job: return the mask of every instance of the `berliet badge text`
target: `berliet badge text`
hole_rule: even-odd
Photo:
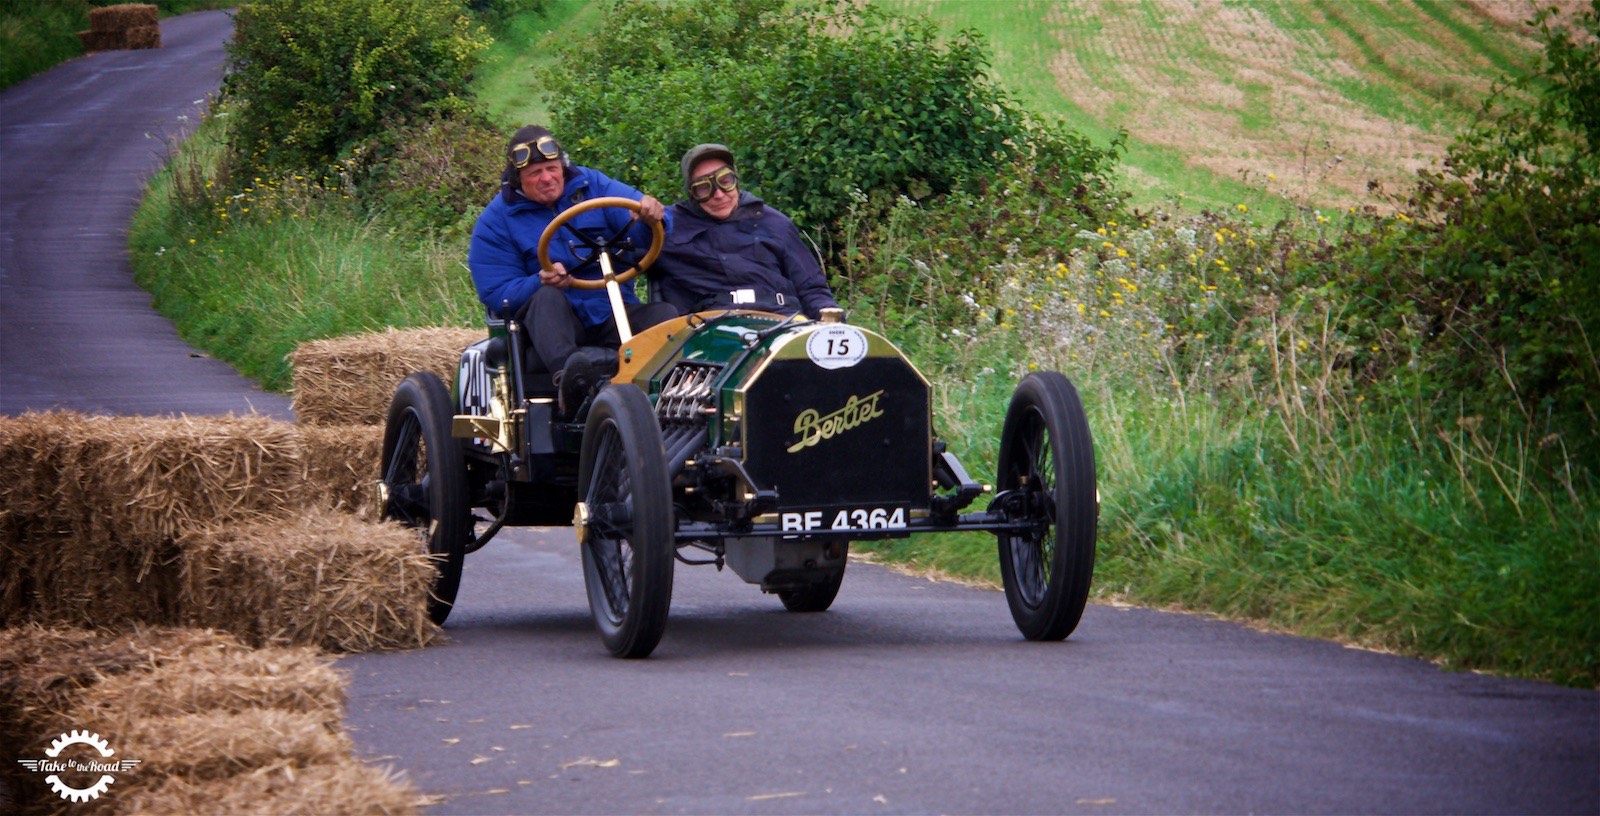
[[[787,449],[789,453],[795,453],[845,431],[850,430],[884,414],[878,406],[878,399],[885,391],[881,389],[864,397],[850,396],[844,406],[825,416],[821,416],[817,410],[808,408],[802,411],[795,420],[794,431],[802,438]]]

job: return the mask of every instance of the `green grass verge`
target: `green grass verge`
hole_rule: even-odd
[[[537,81],[538,72],[556,60],[559,43],[575,38],[581,38],[598,27],[601,17],[601,5],[585,0],[548,0],[543,13],[516,17],[497,36],[475,73],[472,86],[481,106],[495,122],[510,131],[525,124],[548,124],[550,120],[549,106]]]
[[[1447,448],[1409,438],[1410,422],[1374,412],[1349,429],[1321,434],[1290,430],[1272,413],[1225,408],[1203,394],[1161,394],[1067,372],[1078,381],[1094,435],[1102,506],[1093,598],[1210,612],[1286,631],[1431,659],[1446,667],[1516,675],[1593,688],[1600,676],[1600,507],[1553,492],[1502,490],[1494,474],[1452,462]],[[1013,376],[963,366],[928,373],[942,397],[938,420],[969,472],[981,481],[993,480],[995,445]],[[936,535],[857,546],[913,568],[991,584],[999,583],[997,545],[991,535]],[[900,338],[913,361],[934,356],[919,338]],[[1004,348],[989,349],[993,360],[1007,359]],[[1500,473],[1510,485],[1524,474]]]
[[[220,123],[210,119],[185,146],[180,158],[156,176],[130,228],[130,260],[138,283],[152,293],[155,307],[175,322],[183,338],[231,364],[272,391],[288,390],[291,374],[285,356],[303,341],[399,326],[472,325],[483,320],[459,246],[418,239],[360,217],[350,202],[335,194],[284,193],[265,188],[228,197],[217,208],[199,213],[179,205],[180,168],[205,167],[207,151],[215,151]]]

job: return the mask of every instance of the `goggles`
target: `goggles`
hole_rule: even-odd
[[[738,182],[738,177],[732,167],[724,167],[713,172],[691,180],[688,189],[691,199],[697,203],[709,200],[714,194],[714,189],[720,189],[725,192],[732,193],[737,190]]]
[[[512,146],[509,155],[513,167],[520,170],[532,162],[538,160],[554,160],[559,158],[561,154],[560,147],[552,136],[540,136],[536,141],[522,143]],[[536,155],[543,158],[536,159]]]

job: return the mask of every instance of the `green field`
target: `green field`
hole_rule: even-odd
[[[1229,207],[1239,203],[1277,211],[1284,200],[1330,206],[1368,203],[1369,180],[1394,189],[1426,162],[1441,158],[1451,135],[1469,120],[1498,73],[1525,67],[1537,53],[1511,15],[1498,19],[1474,3],[1274,0],[1181,3],[1152,0],[887,0],[885,6],[928,15],[947,30],[973,28],[986,35],[994,50],[994,71],[1016,98],[1038,113],[1057,116],[1104,144],[1122,127],[1130,131],[1124,178],[1137,203],[1150,205],[1180,198],[1196,206]]]

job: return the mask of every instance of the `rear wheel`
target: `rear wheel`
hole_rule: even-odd
[[[607,649],[616,657],[641,658],[650,655],[664,633],[670,607],[674,564],[673,521],[670,484],[658,422],[648,398],[633,385],[611,385],[602,390],[592,404],[585,427],[579,473],[580,500],[575,521],[582,550],[585,579],[592,615]]]
[[[1073,632],[1085,607],[1093,569],[1098,512],[1093,445],[1083,408],[1073,385],[1058,372],[1040,372],[1027,376],[1019,385],[1010,404],[1001,436],[998,474],[1001,508],[1009,520],[1029,524],[1027,533],[999,535],[1000,566],[1007,600],[1018,628],[1029,640],[1061,640]]]
[[[826,611],[835,600],[842,583],[848,556],[844,557],[838,569],[829,575],[823,582],[812,584],[800,589],[781,590],[777,593],[786,610],[791,612],[808,613]],[[845,544],[846,554],[849,544]]]
[[[448,393],[438,377],[430,373],[415,373],[398,385],[387,416],[380,468],[385,498],[380,512],[383,519],[397,521],[418,531],[438,570],[429,601],[429,615],[435,623],[442,624],[450,614],[459,586],[466,548],[474,533],[466,489],[464,456],[459,442],[451,436],[452,409]]]

